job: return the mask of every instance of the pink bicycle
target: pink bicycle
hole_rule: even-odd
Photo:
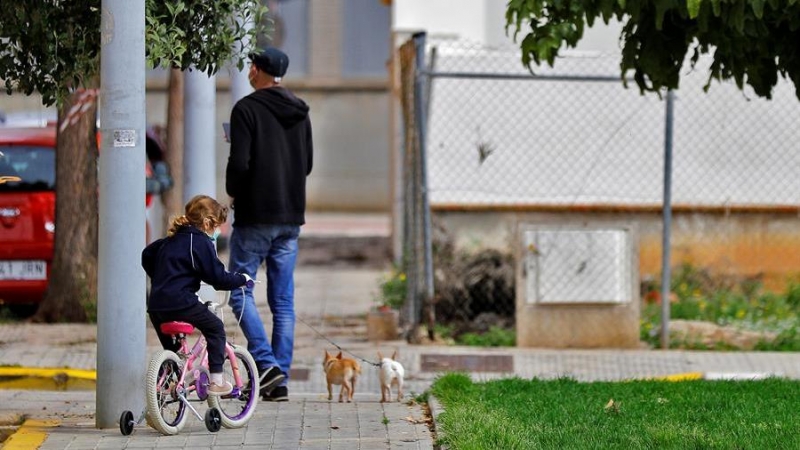
[[[120,430],[123,435],[130,435],[135,427],[145,419],[149,425],[165,435],[173,435],[182,431],[187,419],[187,409],[204,422],[209,431],[217,433],[222,425],[227,428],[239,428],[246,425],[255,411],[259,395],[259,384],[258,371],[254,360],[246,348],[226,342],[226,358],[223,368],[226,378],[232,381],[233,390],[229,395],[221,396],[207,395],[210,381],[205,337],[201,333],[190,350],[187,338],[194,330],[193,325],[183,322],[168,322],[161,325],[161,330],[181,345],[177,353],[169,350],[159,350],[150,360],[145,382],[146,406],[137,421],[131,411],[124,411],[119,419]],[[192,406],[192,402],[207,402],[209,407],[204,417]],[[216,312],[221,305],[210,302],[205,303]]]

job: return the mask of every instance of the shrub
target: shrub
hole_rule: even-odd
[[[461,345],[492,347],[509,346],[513,347],[516,343],[516,334],[514,330],[505,329],[497,326],[492,326],[487,332],[480,334],[471,332],[462,334],[456,341]]]
[[[796,330],[800,323],[798,312],[800,305],[800,283],[791,279],[784,292],[765,292],[759,277],[737,277],[712,273],[707,269],[697,268],[688,264],[684,264],[675,270],[671,283],[671,289],[675,296],[670,306],[670,318],[711,322],[723,326],[730,325],[753,331],[772,331],[778,333],[778,338],[772,342],[762,342],[755,347],[760,350],[778,350],[793,351],[800,350],[800,335]],[[640,332],[641,339],[653,346],[658,346],[660,341],[661,305],[656,302],[643,305]],[[705,349],[700,344],[688,342],[672,342],[669,346],[698,349]],[[660,286],[653,282],[643,294],[644,298],[653,298],[652,292],[660,292]],[[719,343],[716,349],[726,349],[725,343]]]
[[[382,305],[387,306],[393,309],[400,309],[405,302],[407,290],[407,278],[405,273],[396,267],[380,282],[380,297],[377,301]]]

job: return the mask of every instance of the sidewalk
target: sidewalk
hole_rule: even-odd
[[[145,425],[138,426],[132,436],[122,436],[117,428],[100,430],[94,428],[95,395],[93,391],[48,391],[0,390],[0,417],[18,413],[41,420],[56,419],[59,425],[42,429],[41,449],[177,448],[186,449],[208,448],[299,449],[335,448],[390,449],[401,448],[434,449],[434,438],[427,426],[421,405],[401,403],[379,404],[380,393],[374,368],[367,366],[359,380],[354,403],[328,402],[321,366],[322,349],[334,349],[299,322],[297,330],[299,349],[290,387],[290,403],[260,403],[255,415],[246,428],[209,433],[202,422],[190,416],[184,431],[178,436],[163,436]],[[364,341],[363,325],[338,319],[349,330],[346,336],[342,327],[326,327],[338,344],[358,355],[371,360],[378,349],[386,352],[398,349],[407,373],[407,398],[424,391],[442,370],[469,370],[475,379],[483,380],[509,376],[549,378],[570,377],[584,381],[604,380],[608,381],[676,375],[755,378],[771,374],[800,380],[800,353],[615,350],[557,350],[509,348],[497,349],[433,346],[410,346],[400,341],[386,342],[379,346]],[[68,343],[67,335],[91,335],[91,327],[86,325],[55,325],[62,337],[52,344],[7,343],[0,347],[0,365],[21,363],[33,367],[57,367],[68,361],[82,362],[87,369],[95,368],[93,343]],[[0,340],[5,341],[10,336],[36,336],[46,325],[5,325],[0,332]],[[26,445],[9,448],[33,448]]]
[[[48,391],[42,390],[0,389],[0,418],[26,417],[43,421],[19,429],[3,448],[80,449],[160,448],[185,449],[211,448],[284,449],[433,449],[435,439],[425,420],[423,406],[413,403],[381,403],[376,369],[364,363],[353,404],[329,402],[321,363],[324,350],[336,350],[328,339],[360,358],[375,362],[379,350],[385,354],[397,350],[406,371],[406,400],[426,390],[441,371],[468,371],[477,381],[509,376],[548,378],[569,377],[584,381],[608,381],[687,374],[691,377],[755,377],[774,374],[800,380],[800,353],[667,351],[647,350],[561,350],[508,348],[486,349],[444,346],[412,346],[401,340],[374,344],[366,340],[365,312],[373,305],[383,268],[371,266],[325,265],[302,265],[296,272],[297,324],[295,358],[289,386],[289,403],[260,402],[254,416],[246,428],[209,433],[202,422],[191,415],[183,432],[176,436],[164,436],[142,423],[131,436],[122,436],[117,428],[95,429],[95,393],[91,390]],[[79,324],[5,324],[0,327],[0,367],[51,368],[96,369],[96,326]],[[246,343],[230,313],[224,318],[230,339],[237,343]],[[270,322],[264,289],[257,289],[257,304],[267,326]],[[148,355],[160,347],[153,331],[148,327]],[[130,408],[120,404],[120,411]]]

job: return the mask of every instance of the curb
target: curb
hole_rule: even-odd
[[[449,446],[440,444],[444,435],[443,432],[438,424],[438,418],[441,413],[444,412],[444,408],[437,398],[432,395],[430,395],[428,399],[428,403],[432,417],[433,429],[435,432],[434,449],[443,450],[449,450]]]
[[[771,378],[781,378],[784,376],[780,373],[760,372],[686,372],[659,377],[649,378],[651,380],[659,381],[676,382],[701,380],[730,381],[750,381],[763,380]]]

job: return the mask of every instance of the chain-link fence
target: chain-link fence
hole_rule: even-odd
[[[666,97],[641,93],[633,81],[626,90],[619,75],[619,55],[568,53],[553,66],[537,68],[535,77],[521,66],[518,48],[489,48],[465,41],[427,40],[423,33],[400,48],[405,146],[403,163],[404,209],[404,257],[410,288],[405,313],[407,323],[451,324],[457,333],[486,330],[492,326],[513,327],[519,259],[526,255],[518,249],[528,244],[541,264],[548,248],[561,251],[549,254],[552,271],[524,295],[538,302],[557,292],[556,302],[601,302],[632,295],[658,301],[662,269],[663,211],[674,211],[674,220],[667,225],[672,263],[742,277],[756,277],[768,287],[779,288],[787,277],[800,272],[799,179],[800,108],[791,83],[779,83],[771,100],[762,99],[729,83],[713,82],[706,93],[702,87],[708,82],[702,59],[694,70],[683,72],[680,89],[674,93],[673,120],[667,121]],[[608,265],[626,262],[624,242],[613,231],[617,223],[632,225],[636,288],[629,288],[623,273]],[[535,242],[523,242],[518,230],[522,224],[547,225]],[[591,221],[600,234],[586,234],[580,227]],[[671,181],[671,201],[665,209],[665,180]],[[672,167],[665,167],[665,147],[671,145]]]

